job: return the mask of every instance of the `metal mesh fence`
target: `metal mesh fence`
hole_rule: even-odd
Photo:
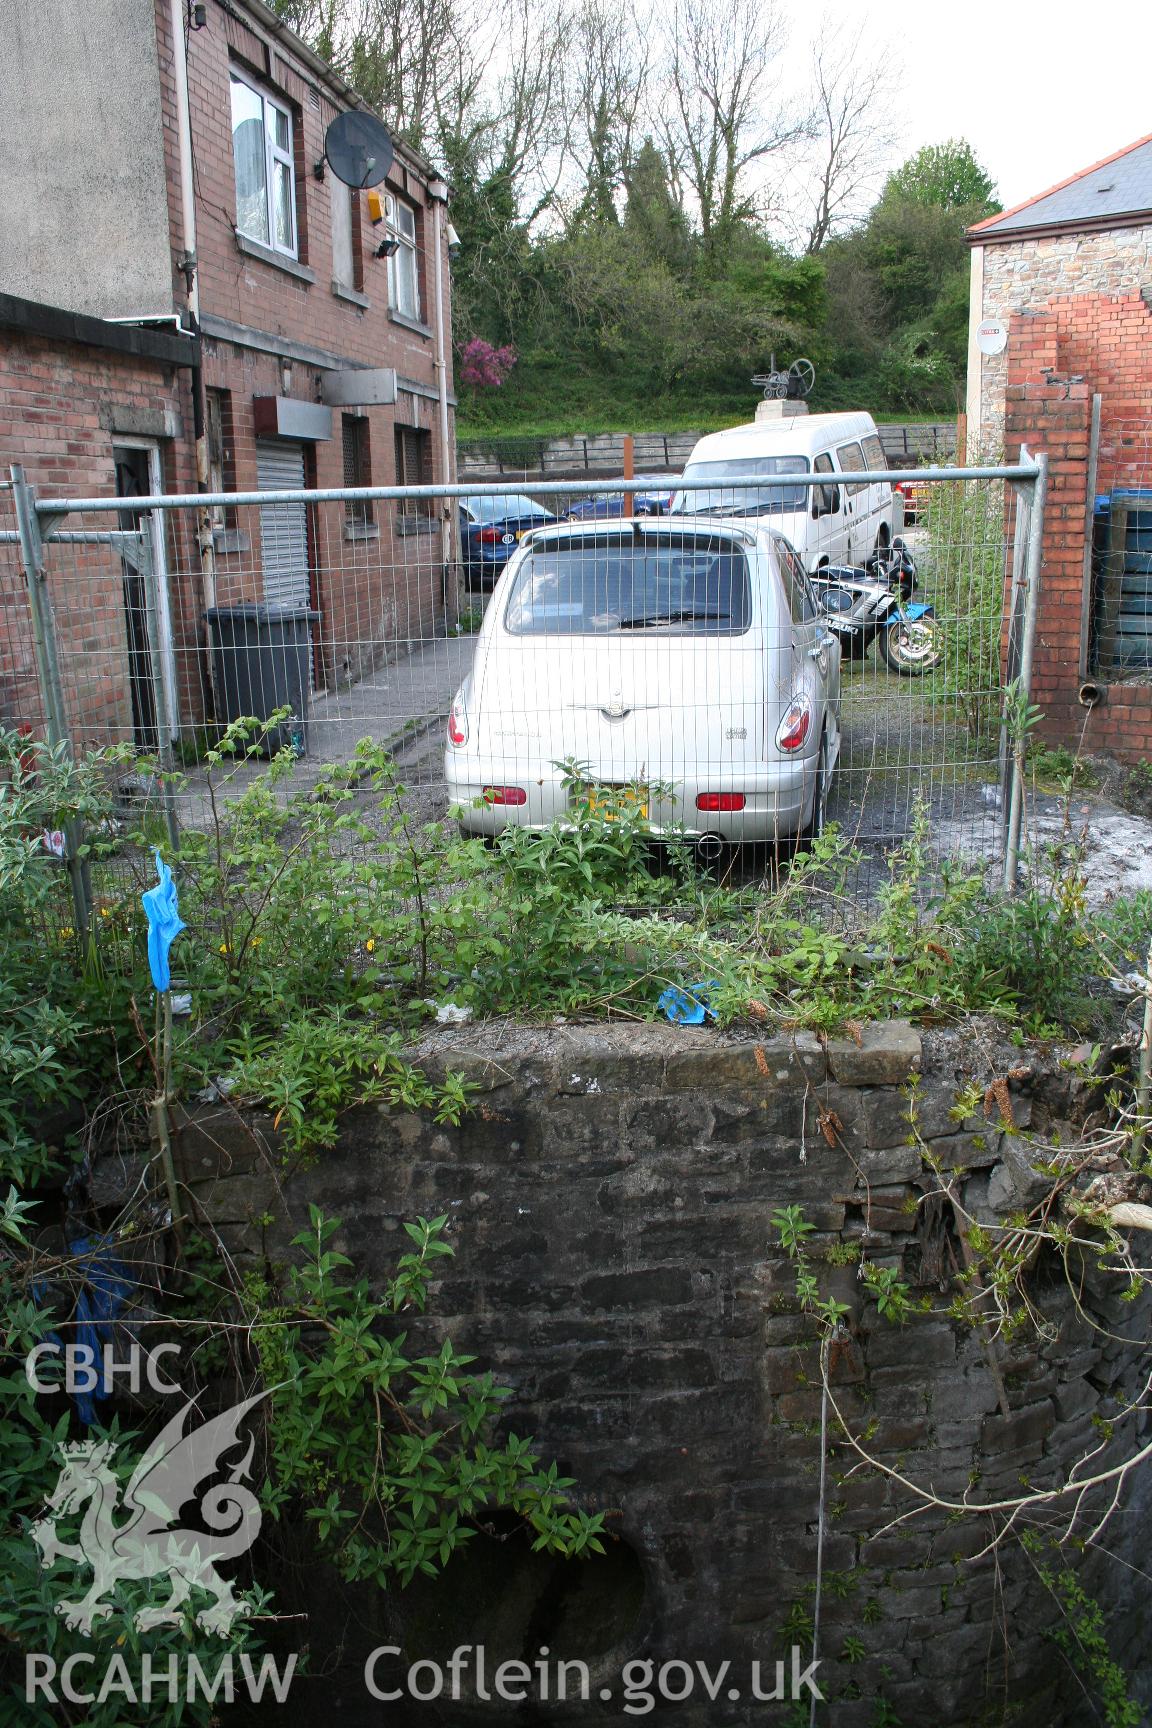
[[[157,779],[126,758],[158,756],[177,825],[203,827],[210,810],[205,757],[232,718],[281,714],[266,748],[286,747],[298,758],[291,784],[308,787],[367,737],[391,750],[421,819],[456,814],[469,830],[496,835],[507,824],[562,822],[572,797],[606,792],[642,800],[656,833],[684,832],[708,854],[732,843],[787,846],[827,814],[866,854],[858,893],[872,892],[888,851],[923,817],[935,856],[985,861],[998,852],[1004,825],[1006,672],[1018,664],[1022,611],[1010,616],[1024,566],[1015,488],[1031,471],[992,469],[914,475],[907,522],[889,481],[864,455],[825,480],[789,465],[699,476],[691,494],[622,481],[509,490],[412,488],[224,496],[209,500],[122,499],[115,507],[38,506],[65,724],[75,747],[124,745],[123,788]],[[0,697],[5,725],[43,729],[46,717],[10,494],[0,494]],[[231,771],[229,795],[269,774],[263,753]]]

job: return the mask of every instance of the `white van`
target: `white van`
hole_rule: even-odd
[[[889,545],[894,531],[894,494],[888,482],[863,484],[850,478],[854,473],[886,470],[887,463],[874,420],[868,413],[796,415],[742,425],[703,437],[696,444],[683,472],[684,489],[676,493],[670,513],[767,518],[800,554],[809,573],[828,565],[862,564],[874,551]],[[823,486],[770,485],[753,489],[736,484],[747,477],[811,472],[829,474],[829,482]]]

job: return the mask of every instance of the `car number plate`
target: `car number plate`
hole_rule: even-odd
[[[610,820],[615,819],[620,813],[621,805],[637,806],[646,818],[649,814],[649,791],[647,787],[632,785],[601,785],[585,787],[585,792],[590,812]]]

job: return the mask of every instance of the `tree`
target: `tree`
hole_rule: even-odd
[[[576,20],[569,75],[571,94],[568,106],[572,114],[571,149],[580,166],[583,189],[578,213],[595,221],[613,223],[618,221],[617,199],[626,186],[634,152],[635,133],[644,96],[648,70],[648,49],[631,12],[612,9],[602,0],[586,0]]]
[[[692,237],[685,213],[671,193],[665,158],[651,137],[646,137],[629,171],[627,197],[624,219],[625,230],[634,237],[639,248],[650,259],[661,262],[671,269],[684,269],[691,255]]]
[[[860,214],[860,202],[881,161],[894,144],[893,104],[885,99],[885,88],[894,75],[890,62],[865,55],[863,26],[851,39],[821,31],[813,53],[814,129],[813,157],[809,174],[809,210],[805,250],[809,255],[820,250],[836,230]]]
[[[995,196],[994,182],[977,160],[971,147],[965,139],[951,139],[942,144],[924,146],[889,176],[881,196],[881,203],[906,202],[949,210],[961,209],[978,212],[971,220],[998,212],[1001,207]]]
[[[395,132],[417,148],[427,149],[433,137],[438,85],[444,67],[472,34],[471,0],[272,0],[277,13],[357,90],[366,103],[384,116]]]
[[[769,0],[681,0],[672,20],[670,56],[667,67],[668,98],[658,126],[674,190],[679,186],[692,196],[706,247],[753,210],[745,189],[748,169],[808,133],[811,120],[773,86],[771,72],[787,41],[784,22]]]

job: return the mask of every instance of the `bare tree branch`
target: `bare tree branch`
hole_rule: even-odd
[[[865,55],[863,27],[850,37],[821,28],[813,53],[812,70],[814,105],[813,157],[809,180],[806,253],[815,253],[839,228],[859,215],[879,170],[896,141],[895,106],[890,94],[896,74],[889,61]]]
[[[674,186],[679,178],[697,207],[705,241],[753,210],[745,190],[748,168],[809,134],[812,120],[777,85],[773,71],[786,43],[786,29],[779,11],[759,0],[681,0],[673,19],[667,72],[669,97],[656,122]]]

